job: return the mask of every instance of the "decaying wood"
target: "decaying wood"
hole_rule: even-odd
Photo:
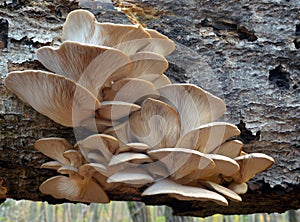
[[[176,42],[177,50],[168,57],[170,64],[167,74],[174,82],[188,82],[196,84],[224,99],[227,105],[226,121],[238,125],[242,132],[241,139],[245,144],[245,152],[263,152],[273,157],[276,161],[275,165],[269,170],[260,174],[249,182],[249,191],[244,195],[242,203],[230,203],[229,207],[221,207],[209,202],[187,202],[177,201],[166,196],[141,198],[139,194],[146,188],[117,190],[108,194],[112,200],[136,200],[155,205],[165,204],[171,206],[176,214],[185,215],[207,216],[215,213],[232,214],[241,214],[259,212],[283,212],[287,210],[300,208],[300,147],[299,143],[300,83],[300,55],[299,50],[300,28],[300,4],[299,0],[281,1],[240,1],[234,0],[224,1],[220,0],[214,1],[183,0],[177,1],[149,0],[147,1],[130,1],[133,7],[128,7],[126,13],[132,20],[140,22],[163,33]],[[45,200],[51,203],[61,203],[65,200],[56,200],[39,192],[38,187],[43,181],[56,173],[38,167],[48,159],[33,149],[33,142],[43,137],[59,136],[75,142],[72,129],[59,126],[20,101],[3,86],[3,79],[10,70],[44,69],[35,59],[36,48],[46,45],[57,45],[65,17],[69,11],[79,8],[78,4],[72,1],[26,1],[0,1],[0,81],[0,176],[4,181],[4,185],[8,190],[7,197],[16,199]],[[101,7],[89,9],[97,15],[99,21],[130,23],[126,15],[114,9],[113,4],[98,2]],[[120,1],[115,1],[115,6],[119,6]]]

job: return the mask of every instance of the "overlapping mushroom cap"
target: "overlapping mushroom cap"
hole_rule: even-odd
[[[270,167],[274,161],[271,157],[260,153],[246,154],[242,152],[242,143],[234,138],[241,133],[236,126],[225,122],[214,122],[224,114],[226,107],[221,99],[192,84],[171,84],[170,80],[163,73],[168,67],[168,61],[163,57],[174,51],[174,43],[165,36],[153,30],[145,29],[138,25],[123,25],[107,23],[98,23],[90,12],[83,10],[76,10],[69,14],[63,28],[63,42],[59,48],[43,47],[37,51],[37,58],[50,72],[35,70],[10,72],[5,80],[5,85],[22,100],[28,103],[35,109],[61,125],[73,127],[81,126],[93,130],[97,133],[79,141],[73,148],[65,139],[55,138],[42,139],[36,142],[35,148],[54,160],[43,164],[43,168],[55,169],[59,173],[69,175],[52,177],[39,186],[41,191],[56,198],[65,198],[73,201],[109,203],[105,190],[117,189],[119,185],[140,187],[152,183],[141,195],[151,195],[166,194],[181,200],[195,200],[206,201],[210,200],[222,205],[228,205],[226,198],[235,201],[242,201],[239,195],[248,191],[246,182],[260,172]]]

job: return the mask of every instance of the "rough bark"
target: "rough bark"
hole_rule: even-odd
[[[224,99],[227,105],[225,120],[238,125],[242,132],[240,139],[245,143],[245,152],[263,152],[275,158],[276,162],[271,169],[258,175],[249,182],[249,191],[244,195],[242,203],[230,203],[229,207],[221,207],[209,202],[191,202],[177,201],[166,196],[143,198],[139,195],[144,188],[130,190],[125,193],[118,189],[108,194],[112,200],[134,200],[156,205],[170,205],[176,214],[181,215],[207,216],[215,213],[232,214],[242,214],[258,212],[283,212],[289,209],[298,209],[300,205],[300,175],[299,114],[300,55],[299,51],[300,27],[300,2],[296,0],[285,1],[264,0],[246,1],[230,0],[226,1],[218,0],[214,1],[184,0],[172,1],[154,0],[142,1],[136,0],[135,6],[142,8],[136,15],[136,19],[165,34],[176,42],[177,49],[168,59],[171,64],[167,74],[173,81],[194,83]],[[72,129],[59,126],[21,102],[4,87],[3,79],[9,71],[18,70],[43,68],[35,59],[35,51],[38,47],[46,45],[56,45],[59,41],[62,24],[68,12],[79,7],[76,3],[64,0],[50,1],[14,1],[0,2],[0,78],[0,175],[5,181],[4,186],[8,188],[7,197],[16,199],[45,200],[51,203],[61,203],[65,200],[56,200],[39,192],[38,187],[43,181],[56,174],[52,171],[38,168],[48,159],[34,150],[32,145],[38,139],[45,137],[59,136],[75,142]],[[96,14],[99,21],[129,23],[127,17],[113,8],[112,4],[99,2],[103,9],[95,8],[89,9]]]

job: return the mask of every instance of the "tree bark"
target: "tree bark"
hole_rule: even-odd
[[[283,212],[287,210],[300,208],[300,151],[299,136],[300,46],[300,2],[296,0],[284,1],[263,0],[245,1],[232,0],[224,1],[220,0],[210,1],[188,0],[167,1],[161,0],[135,0],[130,10],[131,20],[135,19],[163,33],[176,42],[176,51],[167,58],[170,64],[166,74],[175,82],[188,82],[193,83],[224,99],[227,105],[227,111],[224,119],[228,122],[238,125],[242,132],[240,138],[245,144],[245,152],[263,152],[273,157],[276,161],[275,165],[269,170],[258,175],[249,182],[249,191],[242,197],[244,202],[238,203],[230,202],[229,207],[221,207],[213,203],[192,201],[188,202],[176,200],[166,196],[141,198],[140,194],[145,187],[138,189],[133,188],[127,194],[118,189],[108,194],[112,200],[142,201],[147,204],[171,206],[177,215],[209,216],[216,213],[229,214],[242,214],[260,212]],[[67,200],[56,200],[39,192],[38,188],[41,183],[56,173],[52,171],[38,168],[49,159],[33,149],[33,143],[38,139],[45,137],[63,137],[75,144],[75,140],[72,129],[60,126],[35,111],[10,93],[3,85],[3,79],[9,71],[29,69],[43,69],[42,65],[36,61],[35,50],[41,46],[58,44],[62,25],[68,12],[81,7],[74,1],[61,0],[53,1],[24,1],[0,1],[0,78],[0,175],[4,180],[4,186],[8,188],[7,197],[15,199],[44,200],[53,203],[61,203]],[[91,8],[100,22],[108,22],[129,23],[129,19],[123,13],[116,10],[111,4],[99,1],[101,8]],[[134,12],[136,7],[140,7],[139,13]],[[116,7],[119,1],[115,1]]]

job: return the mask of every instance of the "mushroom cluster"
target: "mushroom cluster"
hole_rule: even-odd
[[[235,201],[241,201],[240,195],[247,191],[247,181],[260,172],[272,166],[274,160],[265,154],[257,153],[248,154],[242,151],[243,144],[234,138],[241,133],[236,126],[225,122],[214,122],[225,113],[225,103],[219,98],[192,84],[172,84],[164,72],[168,67],[168,61],[164,58],[174,50],[174,44],[170,39],[154,30],[144,28],[139,25],[125,25],[106,23],[98,23],[90,12],[83,10],[76,10],[69,14],[63,28],[62,43],[59,48],[41,47],[37,52],[37,58],[50,72],[35,70],[17,71],[9,73],[4,82],[12,92],[35,109],[61,125],[71,127],[85,127],[94,134],[79,141],[73,146],[61,138],[46,138],[38,140],[35,144],[36,149],[54,160],[43,164],[43,168],[55,169],[60,174],[45,181],[40,187],[41,192],[51,195],[56,198],[64,198],[73,201],[106,203],[110,201],[105,192],[122,187],[147,187],[141,196],[166,194],[179,200],[213,201],[222,205],[228,205],[226,198]]]

